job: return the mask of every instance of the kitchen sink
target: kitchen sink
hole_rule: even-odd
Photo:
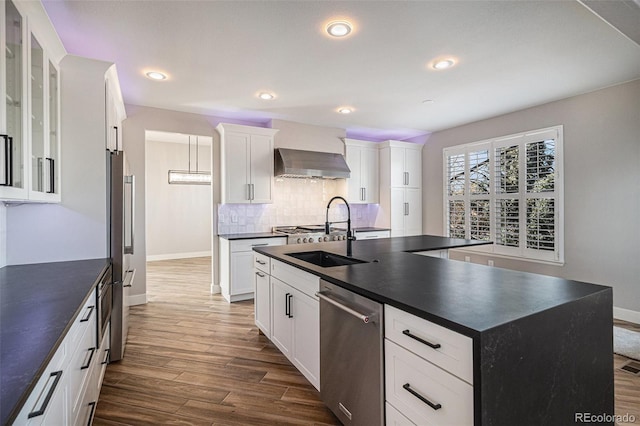
[[[362,260],[344,256],[334,254],[329,252],[321,251],[308,251],[306,252],[290,253],[286,255],[322,267],[330,267],[341,266],[364,263],[369,263],[369,262]]]

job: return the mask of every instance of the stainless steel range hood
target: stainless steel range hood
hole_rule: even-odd
[[[282,177],[302,177],[309,178],[313,177],[333,179],[350,177],[350,170],[342,154],[299,150],[282,148],[275,149],[275,175]]]

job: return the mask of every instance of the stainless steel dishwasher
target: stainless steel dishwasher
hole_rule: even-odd
[[[320,300],[320,387],[322,399],[344,425],[384,425],[383,337],[383,305],[327,282],[321,281],[320,290],[317,294]]]

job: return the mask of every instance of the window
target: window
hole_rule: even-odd
[[[444,162],[445,226],[449,237],[493,241],[493,245],[477,249],[500,255],[563,263],[562,134],[562,126],[544,129],[443,149]]]

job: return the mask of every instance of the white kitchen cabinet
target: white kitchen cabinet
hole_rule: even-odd
[[[39,2],[8,0],[1,7],[0,18],[4,25],[0,39],[0,47],[4,53],[0,58],[0,93],[5,100],[0,105],[0,199],[12,201],[61,202],[60,156],[61,152],[60,123],[60,80],[59,61],[66,53]]]
[[[274,145],[274,136],[279,130],[231,124],[221,123],[216,127],[221,137],[221,203],[273,203]]]
[[[221,236],[220,241],[220,280],[221,292],[224,298],[229,302],[233,302],[250,299],[254,298],[255,275],[254,270],[254,256],[253,247],[276,245],[281,245],[286,244],[286,237],[246,239],[238,239],[230,240]]]
[[[320,355],[319,344],[320,334],[319,311],[319,302],[315,294],[319,289],[319,278],[310,274],[276,260],[271,259],[271,340],[280,350],[309,381],[316,389],[320,390]]]
[[[357,240],[377,239],[384,238],[388,238],[392,235],[389,230],[379,230],[361,231],[355,230],[355,235]]]
[[[461,425],[473,425],[473,339],[385,304],[385,400],[394,410],[387,410],[387,423],[390,424],[403,419],[400,414],[414,424]]]
[[[270,258],[261,254],[254,252],[254,315],[255,323],[265,336],[271,339],[271,309]]]
[[[422,234],[422,190],[421,186],[422,174],[422,161],[421,154],[423,145],[397,141],[387,141],[380,144],[380,208],[374,225],[378,227],[391,228],[391,237],[418,235]]]
[[[110,151],[124,151],[122,140],[122,122],[126,117],[122,95],[120,89],[118,77],[115,68],[110,68],[105,75],[105,101],[106,123],[105,129],[106,133],[105,137],[106,145],[106,149]]]
[[[378,203],[379,199],[379,151],[376,143],[349,139],[344,138],[345,145],[346,161],[351,171],[350,176],[347,180],[347,199],[349,203]]]

